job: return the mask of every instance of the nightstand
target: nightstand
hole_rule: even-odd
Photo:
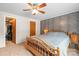
[[[71,41],[71,48],[79,49],[79,41],[78,43],[79,40],[79,36],[78,38],[79,35],[78,34],[74,34],[74,33],[70,35]]]
[[[79,44],[78,42],[77,48],[79,51]]]

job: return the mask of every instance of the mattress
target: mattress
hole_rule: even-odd
[[[63,56],[63,55],[66,56],[67,54],[67,49],[70,41],[69,36],[68,36],[63,32],[49,32],[48,34],[44,34],[35,36],[32,36],[32,38],[39,38],[35,40],[41,40],[45,42],[46,44],[52,48],[56,48],[59,47],[60,49],[60,55]]]

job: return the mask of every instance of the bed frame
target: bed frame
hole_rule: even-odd
[[[55,49],[56,48],[53,48],[49,47],[46,43],[42,41],[38,41],[33,38],[29,37],[28,37],[26,41],[24,43],[25,48],[30,51],[33,55],[38,56],[60,56],[60,51],[59,47]],[[49,32],[64,32],[65,33],[71,38],[72,33],[62,31],[58,30],[53,30]],[[38,37],[37,39],[39,40]]]
[[[35,39],[30,37],[28,38],[27,39],[24,44],[25,48],[30,51],[33,55],[38,56],[59,56],[60,54],[60,49],[58,47],[57,49],[49,47],[47,44],[42,41],[34,40]]]

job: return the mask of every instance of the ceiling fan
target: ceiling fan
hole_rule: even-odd
[[[35,15],[38,13],[40,13],[45,14],[46,12],[39,9],[44,7],[48,5],[45,3],[40,4],[42,5],[38,5],[38,3],[35,3],[31,4],[33,3],[28,3],[28,5],[32,8],[28,9],[23,9],[23,11],[28,11],[32,10],[32,14]]]

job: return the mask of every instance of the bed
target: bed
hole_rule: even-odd
[[[40,35],[32,36],[33,37],[28,37],[24,45],[26,49],[27,49],[35,55],[41,56],[39,55],[43,56],[41,55],[48,56],[66,56],[67,54],[67,50],[70,40],[68,35],[67,35],[63,32],[48,32],[50,33]]]

